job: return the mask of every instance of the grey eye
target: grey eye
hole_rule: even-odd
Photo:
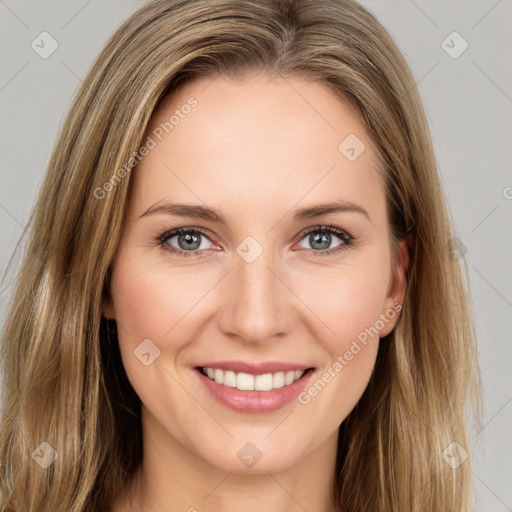
[[[179,250],[187,251],[191,251],[207,249],[209,248],[208,243],[211,243],[204,234],[197,231],[190,231],[188,232],[183,232],[175,234],[170,234],[166,240],[166,243]],[[174,239],[177,239],[177,244],[170,241]],[[206,242],[206,247],[205,244],[205,240]]]
[[[320,250],[331,249],[340,245],[344,242],[340,236],[324,231],[319,230],[315,230],[307,234],[303,239],[309,243],[310,247],[298,244],[299,246],[307,249],[313,249]],[[331,243],[333,242],[333,237],[337,238],[341,241],[336,245],[331,247]],[[301,244],[303,243],[301,240]]]

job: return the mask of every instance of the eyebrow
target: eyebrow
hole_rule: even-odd
[[[221,224],[227,227],[228,223],[225,217],[218,211],[208,206],[163,202],[157,202],[147,209],[140,217],[140,218],[157,213],[164,213],[170,215],[204,220]],[[295,221],[316,218],[330,213],[349,212],[355,212],[365,215],[371,223],[370,215],[362,206],[348,201],[339,201],[317,205],[296,210],[292,218]]]

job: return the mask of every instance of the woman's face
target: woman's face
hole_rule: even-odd
[[[144,156],[132,174],[132,190],[123,234],[113,263],[110,298],[104,302],[104,315],[117,320],[121,355],[129,380],[142,402],[144,434],[156,451],[181,452],[229,472],[281,471],[325,446],[335,446],[338,426],[358,402],[367,385],[375,363],[379,339],[394,329],[403,295],[403,271],[408,257],[402,246],[402,265],[392,266],[384,189],[377,168],[376,153],[366,129],[345,101],[325,85],[294,78],[272,80],[261,74],[244,81],[233,81],[224,77],[202,78],[189,83],[172,96],[166,96],[152,119],[139,154]],[[208,367],[213,380],[202,373],[199,367]]]

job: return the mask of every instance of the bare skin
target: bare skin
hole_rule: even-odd
[[[326,85],[295,78],[270,79],[265,75],[255,75],[241,82],[222,77],[204,78],[191,82],[161,103],[147,131],[146,137],[192,97],[198,102],[136,167],[124,232],[114,259],[110,298],[103,305],[104,315],[117,320],[121,353],[129,379],[142,402],[144,457],[129,494],[119,495],[111,511],[286,512],[331,512],[330,496],[336,453],[338,428],[363,394],[375,364],[379,338],[391,333],[400,314],[389,314],[404,297],[404,274],[408,264],[407,246],[401,244],[398,265],[392,265],[384,189],[370,135],[348,104]],[[271,413],[248,413],[230,409],[214,398],[200,382],[195,367],[202,361],[224,360],[293,362],[315,367],[311,385],[331,369],[331,380],[305,404],[295,400]],[[182,217],[161,211],[142,216],[150,207],[168,202],[212,207],[224,216],[227,225],[211,220]],[[342,200],[358,207],[310,218],[294,219],[295,210]],[[207,234],[195,233],[199,248],[191,250],[175,234],[159,245],[160,236],[179,227],[201,228]],[[352,133],[365,144],[365,150],[352,162],[337,146]],[[159,356],[147,367],[133,352],[147,338],[160,350]],[[250,468],[236,454],[249,442],[261,452],[261,458]],[[319,225],[345,230],[354,241],[329,232],[323,245],[314,239]],[[379,331],[354,355],[353,341],[370,326],[377,326]],[[250,264],[236,250],[249,235],[258,245],[241,246],[250,251],[263,250]],[[341,371],[332,371],[340,355],[345,362]],[[169,248],[191,253],[187,257],[170,252]]]

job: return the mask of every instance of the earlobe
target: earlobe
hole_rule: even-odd
[[[115,319],[115,315],[114,311],[113,302],[110,296],[103,298],[102,309],[102,314],[105,318],[110,319]]]
[[[115,319],[115,311],[114,304],[112,298],[110,289],[111,285],[111,267],[110,265],[105,278],[103,287],[102,296],[103,296],[102,303],[102,315],[107,319]]]

